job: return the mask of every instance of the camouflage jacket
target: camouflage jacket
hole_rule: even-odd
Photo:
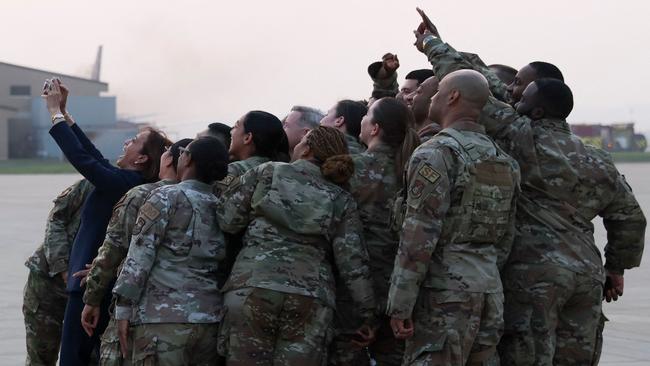
[[[335,270],[352,295],[360,314],[365,317],[371,317],[375,306],[373,290],[368,265],[368,254],[362,239],[362,228],[354,200],[349,193],[324,179],[318,166],[306,160],[299,160],[291,164],[272,162],[261,165],[247,172],[220,197],[218,208],[219,223],[223,231],[233,233],[246,229],[243,246],[223,291],[249,287],[256,287],[317,298],[330,307],[335,307]]]
[[[54,206],[49,213],[46,225],[44,241],[28,259],[25,264],[30,270],[39,272],[45,275],[52,277],[67,270],[70,250],[80,224],[81,210],[87,196],[93,188],[92,184],[85,179],[82,179],[66,189],[54,200]]]
[[[115,206],[106,233],[104,241],[98,252],[87,277],[83,300],[85,304],[99,306],[119,272],[120,265],[126,257],[137,216],[139,210],[153,190],[162,186],[175,183],[169,180],[162,180],[157,182],[140,185],[129,190]]]
[[[469,122],[457,122],[417,148],[409,161],[405,185],[407,194],[406,207],[399,246],[391,279],[387,312],[390,316],[405,319],[410,317],[421,286],[430,288],[489,293],[502,291],[498,265],[505,263],[514,235],[515,210],[519,179],[519,171],[516,162],[506,154],[485,134],[482,126]],[[498,164],[493,162],[486,165],[492,159],[500,159]]]
[[[360,143],[357,138],[353,136],[346,133],[345,136],[349,152],[350,155],[363,153],[366,149],[365,146]]]
[[[218,264],[225,254],[224,239],[216,220],[216,197],[212,194],[211,186],[195,180],[187,180],[178,184],[161,187],[153,191],[139,211],[127,257],[113,290],[114,294],[119,296],[115,313],[116,319],[130,319],[132,323],[214,323],[220,321],[222,306],[222,298],[217,285]]]
[[[399,90],[399,86],[397,81],[398,75],[396,71],[392,73],[385,78],[379,78],[378,74],[382,67],[383,62],[379,61],[373,63],[368,66],[368,73],[371,78],[373,82],[373,93],[376,92],[384,94],[389,95],[395,96]]]
[[[421,143],[423,143],[427,141],[437,134],[439,132],[443,129],[441,127],[438,123],[432,122],[431,122],[419,130],[417,133]]]
[[[350,190],[357,204],[361,221],[363,225],[363,235],[370,258],[370,266],[377,302],[383,311],[387,296],[390,277],[399,241],[398,234],[390,230],[390,214],[397,191],[401,182],[401,177],[395,177],[395,149],[384,144],[372,148],[361,154],[352,156],[355,166],[355,173],[350,181]],[[337,297],[349,297],[344,288],[340,286]]]
[[[253,156],[244,160],[236,161],[229,163],[228,168],[228,174],[223,180],[215,182],[214,189],[215,195],[219,196],[219,193],[225,191],[231,183],[235,182],[235,180],[249,170],[261,164],[268,162],[269,160],[268,158],[259,156]]]
[[[483,110],[480,122],[499,145],[519,162],[522,172],[522,196],[519,203],[517,223],[518,229],[510,263],[548,263],[604,281],[604,271],[600,254],[593,237],[594,228],[590,221],[596,216],[601,216],[607,232],[608,242],[605,248],[606,268],[612,271],[619,272],[639,265],[643,251],[646,221],[641,209],[625,179],[617,170],[608,154],[598,149],[584,145],[578,137],[572,134],[567,123],[560,120],[548,120],[532,121],[528,118],[520,115],[509,105],[498,100],[505,100],[498,92],[505,89],[505,84],[487,69],[470,63],[456,52],[451,46],[435,41],[428,43],[425,52],[434,67],[434,72],[441,77],[459,69],[473,68],[486,76],[492,92],[496,98],[491,97]]]

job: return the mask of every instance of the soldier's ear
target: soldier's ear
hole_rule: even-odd
[[[344,125],[345,121],[345,118],[342,116],[340,116],[336,118],[334,124],[337,128],[339,128]]]
[[[448,98],[448,105],[451,105],[457,103],[460,99],[461,96],[459,91],[457,90],[453,90],[449,93]]]
[[[244,145],[248,145],[252,143],[253,142],[252,133],[249,132],[244,135],[244,139],[243,141]]]
[[[149,160],[149,156],[148,155],[140,154],[137,159],[136,159],[134,163],[137,165],[141,165],[145,163]]]

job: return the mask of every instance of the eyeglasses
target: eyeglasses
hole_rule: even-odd
[[[182,147],[179,147],[179,150],[181,154],[186,153],[189,155],[191,152],[188,148],[184,147],[180,146]]]

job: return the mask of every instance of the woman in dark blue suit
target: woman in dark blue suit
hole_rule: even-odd
[[[60,366],[77,366],[89,364],[94,350],[98,349],[100,337],[106,325],[110,293],[105,299],[97,330],[92,337],[88,337],[82,328],[80,320],[83,307],[81,278],[72,274],[85,270],[86,264],[91,263],[103,241],[113,207],[124,194],[132,187],[157,180],[160,158],[165,148],[172,144],[162,133],[150,128],[142,129],[135,137],[124,142],[124,154],[118,158],[116,167],[105,159],[74,121],[65,108],[68,91],[57,78],[47,83],[44,92],[48,110],[53,118],[50,133],[70,163],[95,187],[86,200],[82,209],[80,228],[74,241],[69,260],[67,284],[68,300],[64,321],[61,349]]]

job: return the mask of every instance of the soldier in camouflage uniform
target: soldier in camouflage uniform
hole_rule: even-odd
[[[350,190],[359,208],[359,213],[363,226],[364,239],[370,256],[370,265],[378,307],[378,312],[384,315],[390,277],[399,241],[398,234],[390,229],[390,213],[393,206],[392,202],[401,186],[404,167],[414,149],[420,144],[415,132],[411,127],[413,123],[413,116],[408,107],[394,98],[382,98],[373,104],[361,122],[360,140],[367,144],[368,148],[366,152],[352,156],[355,167],[355,173],[350,181]],[[361,320],[355,318],[354,304],[350,295],[344,286],[337,286],[336,335],[330,348],[329,363],[333,365],[356,365],[369,364],[368,353],[380,365],[401,365],[405,341],[395,339],[390,328],[389,319],[384,316],[381,320],[375,341],[370,346],[368,351],[355,349],[350,341],[356,336],[355,332],[361,324]]]
[[[335,184],[345,184],[353,172],[352,162],[348,156],[333,156],[348,153],[344,137],[340,131],[321,126],[308,133],[294,150],[294,163],[267,163],[250,170],[225,192],[219,201],[218,210],[219,224],[224,232],[238,232],[245,228],[244,246],[224,287],[226,314],[220,333],[220,351],[226,356],[228,365],[322,365],[330,338],[327,331],[331,325],[335,303],[335,270],[347,287],[356,303],[359,315],[368,323],[372,321],[375,305],[366,249],[361,238],[361,228],[355,203],[351,195]]]
[[[26,333],[27,356],[26,365],[55,365],[58,357],[66,301],[65,284],[67,273],[69,252],[80,223],[80,211],[87,195],[93,187],[87,180],[83,179],[64,190],[54,201],[54,206],[49,214],[46,226],[44,242],[39,246],[32,256],[28,258],[25,264],[30,269],[24,292],[23,312],[25,321]]]
[[[228,167],[228,176],[215,184],[215,194],[223,191],[240,176],[249,170],[263,163],[270,161],[289,161],[289,144],[281,121],[275,116],[265,111],[251,111],[240,118],[231,129],[231,142],[229,148],[229,154],[231,162]]]
[[[606,296],[615,298],[617,292],[622,292],[623,270],[640,265],[646,220],[630,188],[605,152],[583,144],[578,137],[572,134],[565,120],[572,108],[572,94],[560,81],[541,80],[544,91],[539,93],[539,85],[526,90],[532,99],[522,106],[523,115],[499,100],[517,101],[526,82],[545,75],[561,80],[562,75],[553,65],[539,62],[531,63],[518,72],[514,85],[507,87],[489,70],[466,61],[449,45],[441,42],[439,37],[422,33],[418,41],[439,76],[460,69],[473,68],[487,75],[495,98],[490,98],[482,113],[481,120],[490,135],[510,154],[519,161],[522,171],[522,196],[518,203],[517,234],[507,268],[503,274],[506,297],[506,328],[500,351],[503,364],[597,364],[603,317],[601,308],[602,286],[606,278],[616,285],[606,289]],[[602,216],[608,235],[604,267],[594,240],[592,218]]]
[[[227,175],[227,154],[224,146],[216,138],[204,137],[195,140],[184,149],[179,159],[177,170],[182,183],[156,188],[139,211],[127,257],[113,290],[118,297],[115,313],[123,353],[127,350],[127,333],[132,333],[131,362],[135,365],[177,365],[212,364],[217,360],[216,345],[218,326],[222,310],[222,298],[217,285],[218,262],[225,256],[225,242],[216,220],[216,199],[209,184]]]
[[[321,120],[319,125],[335,128],[344,133],[347,143],[349,154],[359,154],[365,151],[365,147],[359,142],[360,124],[362,119],[366,114],[368,109],[363,103],[350,100],[341,100],[335,104]]]
[[[367,71],[373,82],[373,89],[371,95],[371,99],[368,104],[372,105],[375,101],[384,97],[395,97],[398,93],[399,86],[397,80],[398,75],[396,71],[399,67],[399,61],[396,54],[387,53],[382,57],[382,61],[374,62],[368,66]]]
[[[391,324],[397,337],[407,338],[404,365],[477,365],[498,363],[496,349],[503,327],[503,297],[499,268],[506,260],[514,233],[514,211],[519,180],[518,164],[500,149],[485,133],[483,127],[476,123],[489,94],[487,81],[480,73],[468,70],[450,74],[441,80],[440,89],[431,102],[430,117],[440,122],[445,129],[415,150],[408,165],[406,180],[406,204],[400,241],[388,295],[387,314],[392,317]]]
[[[431,97],[438,91],[439,79],[435,76],[431,76],[420,84],[417,89],[405,97],[405,102],[412,112],[414,117],[414,124],[412,127],[417,131],[421,142],[425,142],[438,133],[441,129],[440,125],[436,122],[430,120],[428,115]]]
[[[82,312],[82,325],[90,335],[96,327],[99,320],[100,306],[105,297],[111,293],[111,287],[120,271],[123,261],[126,257],[139,210],[154,189],[177,182],[177,173],[176,168],[180,154],[180,148],[188,145],[193,139],[182,139],[172,145],[161,157],[159,177],[159,182],[145,184],[131,188],[115,206],[107,230],[105,239],[98,251],[98,255],[93,261],[87,278],[83,300],[86,305]],[[102,336],[100,350],[100,365],[125,365],[130,360],[123,360],[120,348],[116,321],[113,314]]]

